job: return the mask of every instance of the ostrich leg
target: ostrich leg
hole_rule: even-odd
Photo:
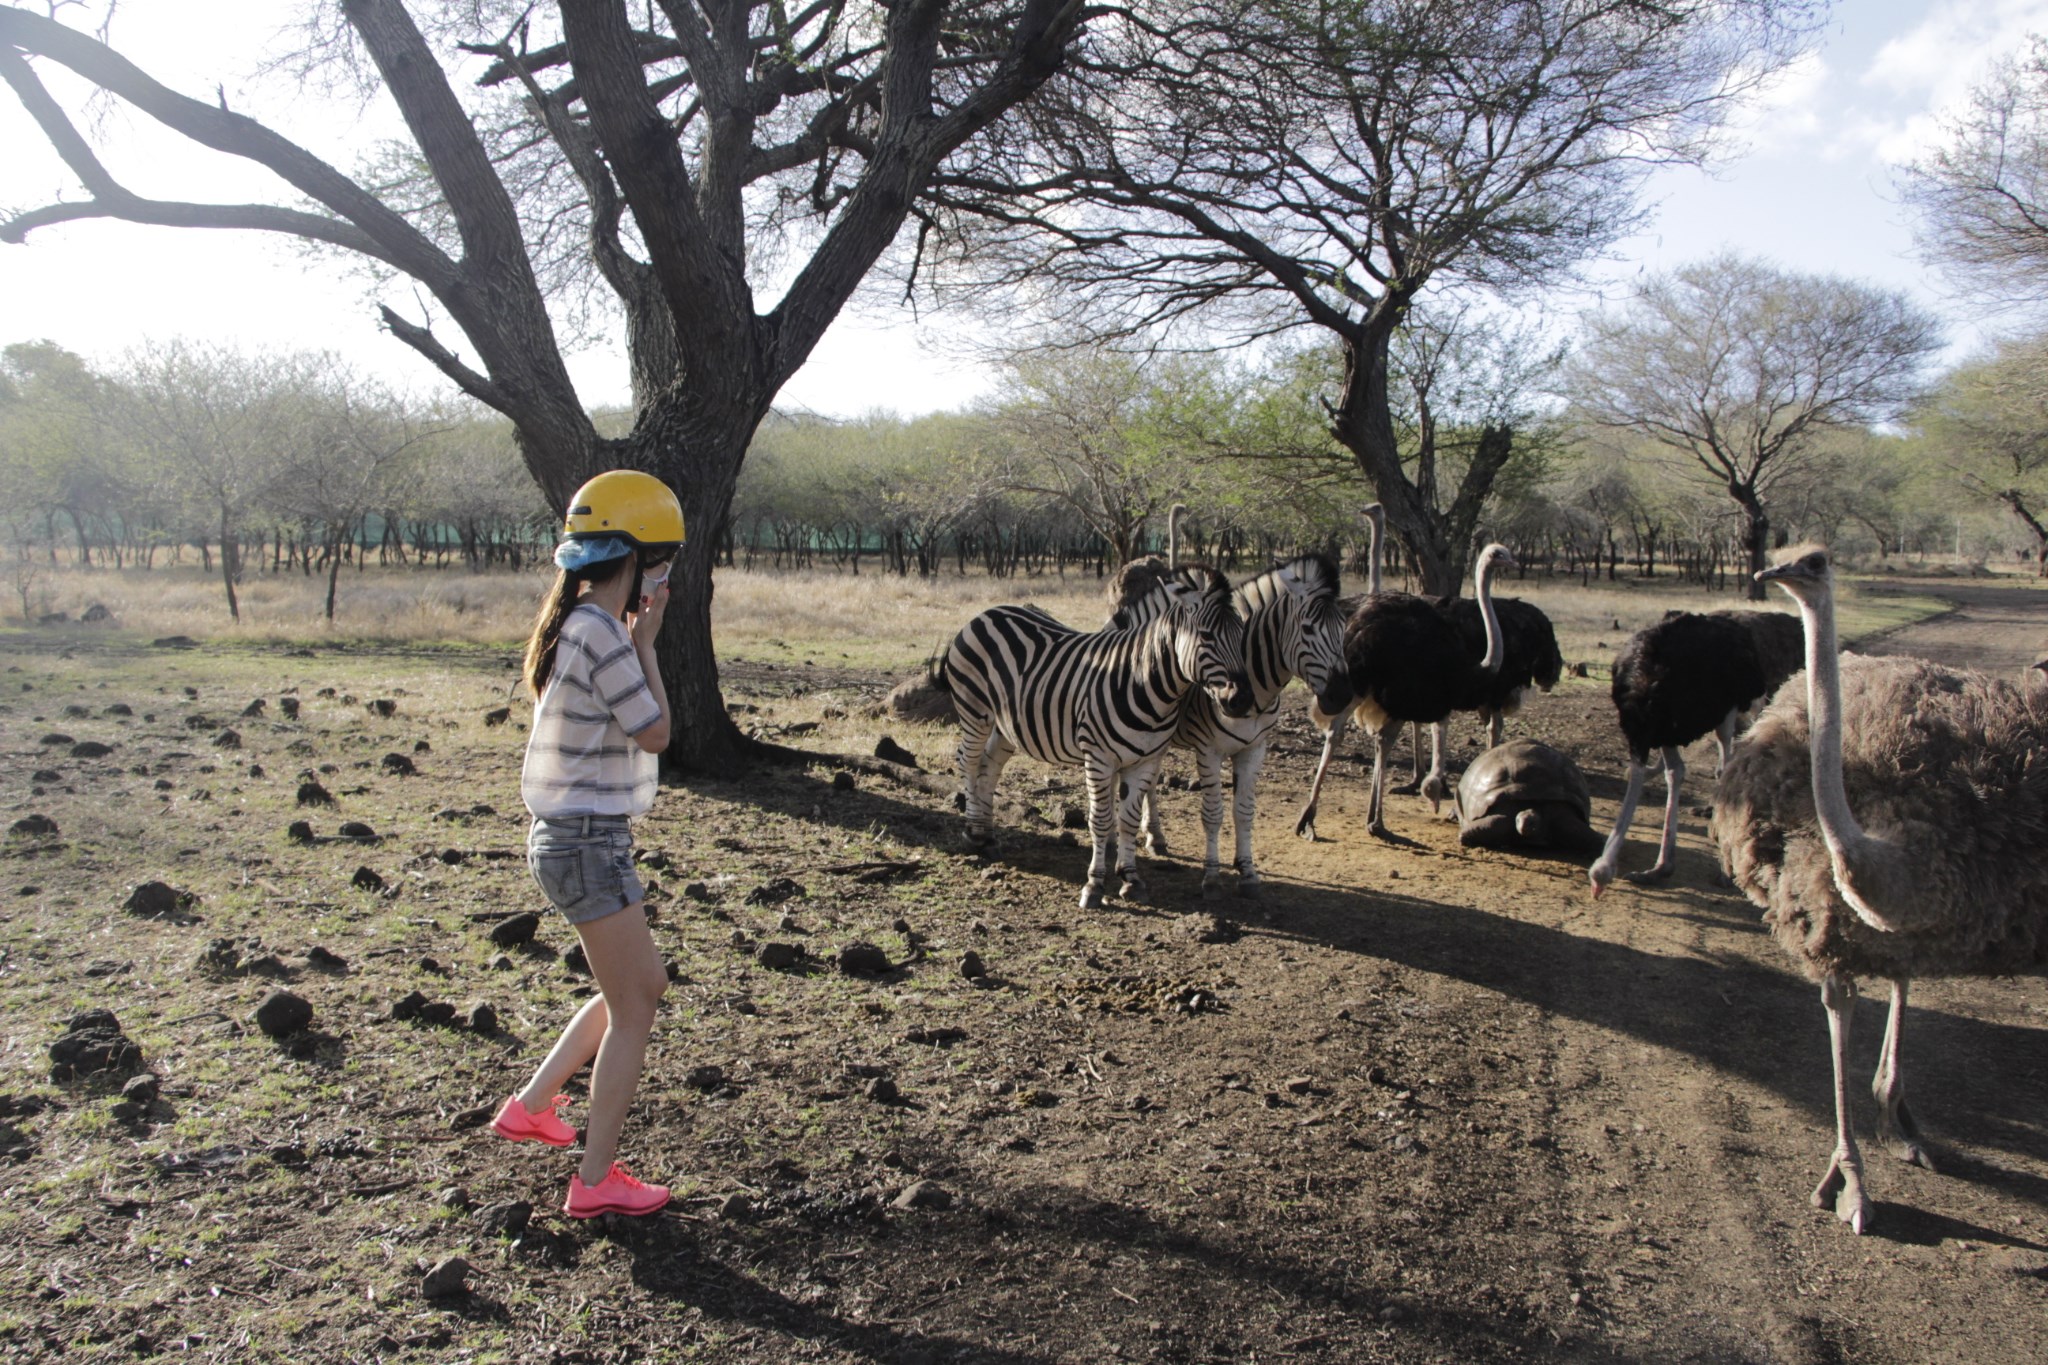
[[[1860,1235],[1871,1220],[1873,1209],[1862,1190],[1862,1165],[1851,1127],[1846,1067],[1856,990],[1853,978],[1831,974],[1822,981],[1822,999],[1829,1017],[1838,1141],[1826,1171],[1810,1198],[1817,1208],[1833,1207],[1838,1218]]]
[[[1717,748],[1716,781],[1721,777],[1731,756],[1737,720],[1738,712],[1731,709],[1713,732]]]
[[[1442,803],[1450,794],[1444,767],[1444,755],[1448,734],[1448,721],[1438,721],[1431,726],[1431,762],[1429,772],[1419,786],[1419,792],[1431,805],[1433,814],[1441,814]]]
[[[1667,802],[1658,860],[1652,868],[1626,875],[1628,880],[1637,885],[1653,884],[1668,879],[1674,870],[1676,833],[1680,797],[1686,769],[1678,749],[1673,746],[1662,750],[1667,786]]]
[[[1413,768],[1411,780],[1389,788],[1390,794],[1401,795],[1417,794],[1422,792],[1425,779],[1425,769],[1423,761],[1423,723],[1418,721],[1411,724],[1411,751]],[[1396,739],[1399,734],[1396,726]]]
[[[1313,842],[1316,838],[1315,823],[1320,790],[1333,757],[1337,745],[1349,722],[1351,711],[1347,710],[1332,719],[1314,775],[1308,800],[1297,822],[1296,834]]]
[[[1504,712],[1500,710],[1494,710],[1487,719],[1488,742],[1490,747],[1499,747],[1504,741]]]
[[[1600,855],[1590,869],[1593,895],[1597,899],[1617,868],[1621,851],[1641,798],[1647,775],[1647,766],[1631,757],[1627,786],[1612,830]]]
[[[1398,732],[1398,722],[1374,734],[1374,761],[1367,824],[1368,833],[1377,838],[1393,842],[1394,838],[1384,822],[1384,807],[1387,741],[1390,733]]]
[[[1878,1139],[1900,1160],[1932,1170],[1934,1166],[1917,1124],[1906,1105],[1903,1093],[1904,1086],[1899,1061],[1900,1032],[1907,1001],[1909,981],[1905,977],[1892,981],[1890,1010],[1878,1068],[1873,1080],[1872,1091],[1880,1106],[1876,1129]]]

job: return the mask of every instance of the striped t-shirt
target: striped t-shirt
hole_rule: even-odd
[[[657,758],[630,739],[660,719],[661,709],[648,684],[629,634],[621,621],[597,605],[586,603],[571,610],[561,626],[552,673],[536,707],[522,771],[522,796],[536,817],[559,818],[587,815],[641,815],[651,808],[659,780]]]

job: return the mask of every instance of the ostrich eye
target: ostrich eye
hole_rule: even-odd
[[[1808,556],[1806,563],[1808,569],[1815,573],[1824,572],[1827,567],[1827,562],[1825,556],[1818,554]]]

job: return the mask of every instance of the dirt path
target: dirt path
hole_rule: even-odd
[[[2048,656],[2048,594],[2036,588],[2003,586],[1967,581],[1953,581],[1930,587],[1902,584],[1899,589],[1927,593],[1954,604],[1948,612],[1857,643],[1858,651],[1875,655],[1917,655],[1959,667],[1967,667],[2008,676]],[[1864,590],[1884,593],[1883,587]]]

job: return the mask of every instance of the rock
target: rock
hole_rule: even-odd
[[[291,974],[290,970],[275,953],[266,953],[251,957],[244,956],[238,966],[238,974],[276,979],[288,979]]]
[[[500,707],[483,713],[483,724],[487,727],[493,727],[505,724],[510,719],[510,707]]]
[[[914,768],[919,766],[916,756],[888,736],[884,735],[878,742],[874,751],[874,756],[883,760]]]
[[[753,1208],[750,1200],[743,1194],[737,1192],[727,1195],[720,1203],[717,1212],[720,1219],[726,1221],[744,1221],[752,1216]]]
[[[419,1007],[418,1017],[421,1022],[436,1026],[446,1026],[453,1022],[458,1010],[454,1004],[443,1001],[432,1001]]]
[[[62,780],[62,775],[58,770],[43,768],[34,770],[31,775],[31,781],[37,783],[54,783]]]
[[[380,837],[375,829],[367,823],[359,821],[346,821],[339,826],[337,832],[340,837],[370,841],[378,841]]]
[[[856,787],[856,782],[851,772],[839,771],[834,774],[831,783],[832,789],[843,792],[854,791]]]
[[[104,743],[93,741],[84,741],[71,746],[70,756],[77,759],[92,759],[106,757],[113,752],[112,747]]]
[[[194,970],[203,975],[218,976],[239,974],[241,966],[241,954],[239,945],[227,938],[216,938],[209,941],[200,951],[193,963]]]
[[[75,738],[69,734],[58,732],[44,734],[39,741],[40,745],[47,747],[59,747],[68,746],[76,742]]]
[[[289,841],[300,844],[311,844],[316,840],[310,822],[303,820],[297,820],[288,825],[286,833]]]
[[[961,976],[970,980],[986,977],[987,972],[983,961],[977,952],[969,950],[962,955],[959,966]]]
[[[359,866],[351,878],[351,885],[359,889],[374,892],[382,891],[386,884],[380,874],[366,866]]]
[[[804,887],[787,877],[778,877],[749,891],[744,900],[751,905],[773,905],[804,896],[806,892]]]
[[[185,649],[198,647],[198,641],[186,635],[172,635],[151,640],[152,647]]]
[[[306,958],[309,966],[326,971],[345,971],[348,965],[346,960],[323,946],[316,944],[307,951]]]
[[[516,965],[514,961],[509,955],[499,954],[492,959],[488,965],[491,970],[498,971],[513,970]]]
[[[756,959],[762,967],[773,970],[789,970],[800,966],[804,959],[805,951],[802,945],[780,942],[769,942],[761,945],[756,954]]]
[[[161,881],[148,881],[133,888],[121,907],[128,913],[146,919],[165,919],[174,918],[191,907],[195,899],[190,893],[180,891]]]
[[[1242,937],[1242,929],[1232,921],[1222,915],[1204,912],[1197,912],[1178,917],[1174,922],[1174,931],[1178,936],[1198,943],[1232,943]]]
[[[141,1048],[124,1034],[112,1012],[104,1009],[92,1009],[73,1017],[68,1023],[65,1032],[48,1048],[51,1061],[50,1081],[61,1082],[109,1071],[130,1075],[142,1069],[144,1060]]]
[[[225,729],[215,736],[211,742],[213,747],[228,750],[239,750],[242,745],[242,739],[237,731],[230,729]]]
[[[314,805],[331,806],[336,803],[332,795],[318,780],[306,780],[301,783],[297,790],[296,798],[299,805]]]
[[[392,1004],[389,1017],[394,1021],[404,1021],[418,1018],[422,1010],[428,1003],[427,997],[415,989]]]
[[[466,1189],[460,1186],[450,1186],[442,1188],[437,1197],[441,1207],[459,1212],[469,1211],[473,1206],[472,1197]]]
[[[127,1125],[136,1124],[144,1115],[147,1108],[124,1099],[112,1103],[108,1109],[108,1117],[115,1122]]]
[[[880,948],[867,942],[856,942],[841,950],[837,958],[837,966],[844,975],[878,975],[888,972],[892,966],[887,954]]]
[[[580,942],[568,949],[562,956],[562,962],[565,968],[574,973],[587,976],[592,974],[586,954]]]
[[[863,1092],[869,1099],[878,1103],[896,1103],[900,1101],[900,1093],[896,1082],[888,1076],[877,1076],[869,1080]]]
[[[145,1108],[155,1103],[160,1095],[160,1083],[157,1077],[151,1074],[144,1073],[132,1077],[123,1085],[121,1093],[124,1100]]]
[[[253,699],[239,713],[242,718],[255,718],[263,716],[267,707],[267,700],[261,697]]]
[[[55,836],[60,832],[56,822],[48,816],[38,813],[32,813],[13,822],[9,828],[10,836],[28,838]]]
[[[213,729],[217,723],[209,716],[202,714],[196,714],[186,717],[182,723],[186,729],[196,731]]]
[[[288,696],[280,698],[280,709],[287,720],[297,720],[300,712],[300,702],[298,698]]]
[[[488,935],[491,942],[502,949],[523,945],[532,941],[540,925],[540,917],[536,912],[519,912],[499,921],[491,927]]]
[[[251,778],[261,778],[265,776],[265,771],[261,764],[252,763],[247,770],[247,775]]]
[[[696,902],[708,904],[715,903],[718,898],[705,881],[692,881],[683,886],[683,895]]]
[[[125,703],[116,702],[106,707],[103,714],[108,716],[125,717],[132,717],[134,713],[132,707]]]
[[[514,1200],[487,1205],[472,1214],[472,1220],[485,1232],[501,1236],[518,1237],[526,1231],[532,1216],[532,1204],[522,1200]]]
[[[723,1087],[727,1081],[721,1067],[707,1064],[692,1068],[683,1079],[683,1083],[689,1088],[705,1092],[715,1091]]]
[[[305,1029],[313,1019],[313,1008],[309,1002],[293,993],[285,990],[274,990],[267,995],[251,1015],[258,1026],[268,1037],[282,1038]]]
[[[397,701],[387,698],[378,698],[365,703],[366,710],[379,717],[388,719],[395,715],[399,709]]]
[[[419,770],[411,758],[401,753],[392,752],[384,755],[380,761],[380,765],[385,772],[398,776],[416,776]]]
[[[493,1007],[484,1001],[472,1004],[465,1016],[465,1024],[470,1031],[485,1036],[494,1035],[498,1029],[498,1017]]]
[[[96,602],[90,605],[80,617],[81,622],[91,624],[100,624],[111,620],[113,615],[111,611],[105,604]]]
[[[950,1191],[932,1181],[920,1180],[902,1191],[892,1202],[892,1207],[904,1210],[945,1210],[952,1206],[954,1198]]]
[[[433,751],[430,742],[425,739],[420,739],[415,741],[413,748],[414,754],[429,754]]]

